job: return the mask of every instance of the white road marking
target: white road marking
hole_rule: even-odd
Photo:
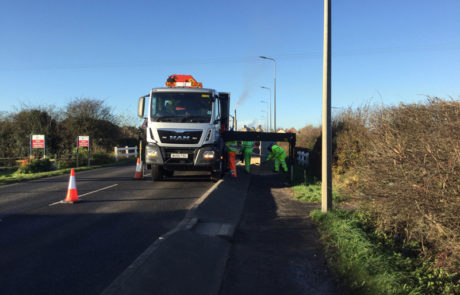
[[[119,185],[117,184],[113,184],[115,185],[108,186],[91,192],[89,192],[78,196],[81,197],[86,196],[100,191],[108,189]]]
[[[104,190],[117,186],[118,186],[118,184],[115,184],[108,186],[100,189],[83,194],[78,196],[79,198],[90,195],[91,194]],[[51,204],[48,205],[51,206],[65,202],[61,200],[62,201],[55,202]]]

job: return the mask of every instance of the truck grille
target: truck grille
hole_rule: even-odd
[[[162,148],[162,153],[164,157],[165,164],[193,164],[196,153],[196,151],[194,148],[190,148],[184,149],[185,148],[178,149],[166,148]],[[179,154],[183,155],[187,154],[187,158],[176,158],[172,157],[172,154]]]
[[[187,144],[196,144],[199,142],[202,135],[202,130],[184,130],[176,129],[178,130],[172,129],[159,129],[158,132],[160,139],[161,143]]]

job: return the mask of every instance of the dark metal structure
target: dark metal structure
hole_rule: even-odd
[[[260,141],[283,142],[289,142],[289,160],[291,168],[290,170],[291,182],[293,181],[293,167],[295,160],[295,155],[296,133],[283,133],[261,132],[253,132],[231,131],[226,131],[221,134],[225,142],[230,141]]]

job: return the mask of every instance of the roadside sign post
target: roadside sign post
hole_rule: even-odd
[[[32,158],[33,154],[33,149],[34,149],[38,148],[43,149],[43,156],[45,159],[46,155],[46,146],[45,135],[31,135],[30,138],[30,158]]]
[[[78,161],[79,147],[87,147],[88,149],[88,166],[90,166],[90,140],[89,136],[78,136],[77,139],[77,168],[78,166]]]

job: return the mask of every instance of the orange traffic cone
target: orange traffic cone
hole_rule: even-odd
[[[134,177],[134,179],[141,179],[143,178],[142,165],[142,161],[141,163],[139,156],[137,159],[136,169]]]
[[[65,198],[64,203],[73,203],[78,202],[78,196],[76,184],[75,173],[74,169],[72,167],[71,171],[68,188],[66,199]]]

